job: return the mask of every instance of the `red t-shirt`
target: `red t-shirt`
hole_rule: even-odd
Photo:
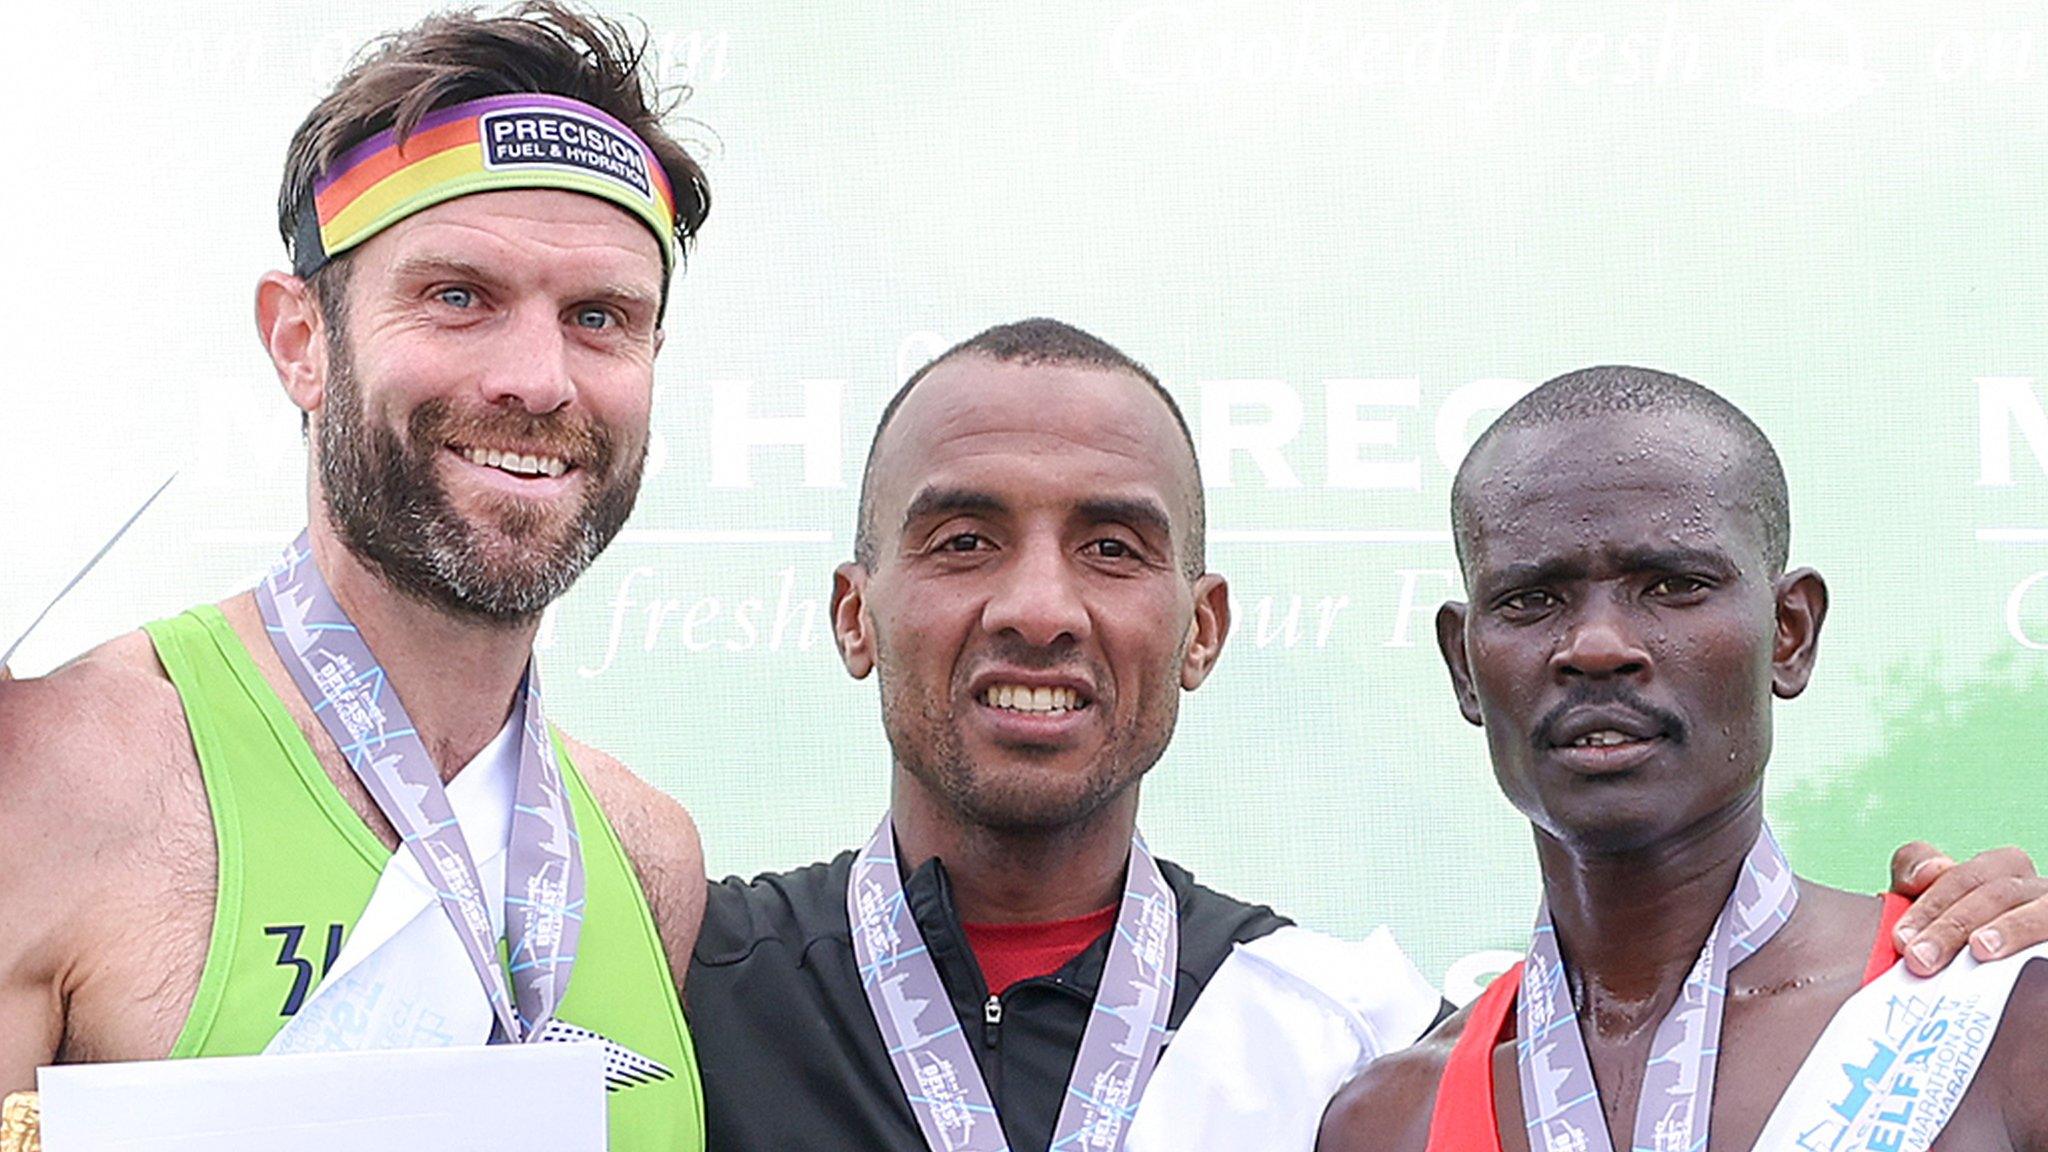
[[[1022,980],[1053,974],[1113,927],[1119,905],[1112,905],[1081,917],[1040,923],[962,924],[967,940],[992,995],[998,995]]]

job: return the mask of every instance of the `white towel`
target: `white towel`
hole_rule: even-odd
[[[1383,927],[1356,943],[1295,927],[1288,927],[1246,944],[1238,944],[1183,1021],[1145,1091],[1127,1140],[1127,1152],[1192,1152],[1203,1149],[1311,1152],[1323,1113],[1338,1089],[1373,1059],[1413,1043],[1435,1019],[1442,999]]]

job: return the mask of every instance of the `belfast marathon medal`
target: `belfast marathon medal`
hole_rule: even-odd
[[[1655,1030],[1637,1111],[1631,1152],[1695,1152],[1705,1146],[1729,971],[1763,947],[1790,918],[1797,905],[1797,881],[1767,827],[1746,857],[1735,887],[1713,927],[1678,998]],[[1546,903],[1529,949],[1517,1001],[1517,1057],[1528,1140],[1532,1152],[1613,1152],[1607,1125]]]
[[[891,820],[886,818],[853,864],[847,899],[853,946],[864,991],[928,1147],[934,1152],[1006,1152],[1008,1147],[991,1097],[944,986],[909,909],[898,872]],[[1115,1152],[1121,1148],[1132,1116],[1163,1047],[1177,967],[1177,902],[1141,838],[1133,837],[1123,897],[1104,970],[1050,1145],[1051,1152]]]
[[[563,776],[551,748],[536,669],[530,659],[523,681],[525,716],[506,871],[506,965],[502,967],[478,872],[434,763],[382,669],[317,569],[306,533],[302,533],[255,590],[267,633],[289,673],[361,781],[433,885],[497,1016],[496,1033],[513,1042],[542,1037],[566,993],[575,958],[585,897],[582,858]]]

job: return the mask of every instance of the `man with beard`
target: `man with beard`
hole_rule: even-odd
[[[1829,596],[1818,572],[1788,568],[1789,520],[1785,475],[1764,433],[1718,394],[1665,372],[1597,367],[1555,379],[1515,404],[1481,438],[1459,472],[1452,495],[1455,537],[1470,599],[1441,609],[1437,634],[1464,717],[1483,728],[1501,790],[1533,824],[1544,894],[1528,958],[1422,1045],[1372,1066],[1332,1104],[1318,1148],[1452,1152],[1558,1149],[2048,1150],[2048,961],[2038,946],[1984,965],[1968,959],[1929,981],[1906,976],[1891,928],[1904,903],[1826,889],[1794,876],[1763,820],[1762,775],[1772,744],[1773,699],[1795,699],[1809,683]]]
[[[1140,782],[1171,738],[1181,693],[1199,688],[1216,664],[1231,623],[1227,585],[1204,564],[1204,504],[1195,452],[1177,405],[1149,371],[1107,343],[1055,320],[1030,320],[977,334],[914,374],[884,410],[865,467],[854,560],[836,570],[832,604],[837,647],[852,676],[876,675],[893,759],[890,812],[866,848],[805,869],[713,885],[688,985],[712,1145],[728,1152],[1118,1149],[1165,1038],[1184,1023],[1211,1048],[1276,1021],[1249,964],[1224,965],[1244,941],[1266,967],[1312,971],[1324,981],[1306,995],[1344,1016],[1311,1062],[1292,1050],[1302,1037],[1285,1029],[1264,1047],[1224,1053],[1268,1081],[1317,1062],[1321,1093],[1289,1084],[1293,1114],[1261,1122],[1268,1097],[1242,1079],[1207,1081],[1204,1067],[1171,1074],[1182,1048],[1159,1067],[1189,1118],[1147,1147],[1307,1147],[1323,1107],[1354,1064],[1413,1040],[1444,1006],[1387,937],[1350,946],[1292,928],[1278,915],[1206,889],[1136,840]],[[1208,1006],[1251,999],[1246,1028],[1196,1026]],[[1981,861],[1957,870],[1929,918],[1987,870]],[[1935,937],[1952,955],[1962,936]]]
[[[290,143],[279,216],[294,272],[264,275],[257,291],[258,329],[286,392],[309,421],[311,523],[258,588],[114,640],[43,679],[6,685],[0,708],[0,1090],[26,1087],[44,1063],[592,1038],[606,1041],[612,1148],[701,1147],[694,1058],[677,999],[702,900],[702,856],[687,813],[613,760],[548,727],[530,649],[543,607],[563,593],[619,530],[637,496],[669,277],[709,204],[700,168],[665,131],[639,46],[615,23],[544,3],[502,17],[439,16],[385,40],[311,112]]]

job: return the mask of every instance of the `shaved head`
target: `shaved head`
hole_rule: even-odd
[[[1731,451],[1727,470],[1737,490],[1730,494],[1757,516],[1765,559],[1773,577],[1783,573],[1789,556],[1789,502],[1786,479],[1779,458],[1763,431],[1735,405],[1706,387],[1670,373],[1630,366],[1601,366],[1579,370],[1548,381],[1515,403],[1484,431],[1465,458],[1453,483],[1451,502],[1454,540],[1462,569],[1470,576],[1476,527],[1471,505],[1486,480],[1488,450],[1506,434],[1518,430],[1619,416],[1660,417],[1678,415],[1704,420],[1727,437]]]
[[[1197,458],[1189,426],[1177,403],[1152,372],[1114,346],[1072,325],[1046,318],[1032,318],[987,329],[945,351],[914,373],[889,401],[879,418],[864,468],[858,514],[855,553],[856,562],[872,568],[876,545],[876,527],[873,522],[873,479],[885,436],[910,393],[937,367],[963,357],[977,357],[1002,364],[1088,367],[1126,373],[1146,382],[1171,414],[1186,448],[1188,462],[1194,470],[1192,518],[1181,558],[1182,571],[1191,579],[1205,570],[1205,508]]]

